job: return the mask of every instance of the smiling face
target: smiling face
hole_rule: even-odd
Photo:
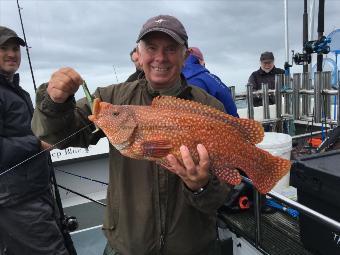
[[[13,76],[20,66],[21,58],[20,46],[18,42],[18,41],[14,38],[8,40],[0,46],[0,73],[4,74],[4,75],[9,77]]]
[[[140,42],[138,46],[138,58],[144,72],[147,80],[154,89],[168,88],[175,84],[180,78],[181,71],[187,54],[186,46],[181,45],[165,33],[159,32],[151,32],[144,37]]]
[[[267,73],[268,73],[273,69],[274,65],[274,60],[267,59],[269,60],[263,60],[259,63],[261,63],[261,69]]]

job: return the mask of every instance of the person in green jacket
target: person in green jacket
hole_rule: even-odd
[[[197,150],[200,156],[199,164],[195,165],[186,146],[181,146],[181,154],[184,164],[182,165],[171,155],[166,156],[177,175],[150,161],[130,159],[122,155],[110,144],[110,155],[109,184],[107,192],[107,205],[102,229],[108,241],[104,254],[139,255],[155,254],[174,255],[201,255],[214,254],[217,239],[216,228],[216,211],[226,200],[231,190],[230,186],[221,182],[213,175],[209,173],[209,154],[203,145],[198,145]],[[149,19],[143,26],[137,39],[138,58],[144,71],[144,77],[134,81],[98,88],[94,96],[103,101],[119,105],[150,105],[155,96],[166,95],[197,101],[224,111],[223,105],[216,99],[197,87],[188,85],[181,72],[187,54],[188,38],[185,28],[177,18],[167,15],[160,15]],[[32,125],[34,132],[41,140],[54,144],[74,132],[89,124],[88,116],[92,113],[85,98],[75,102],[74,95],[83,81],[80,75],[71,68],[62,68],[51,75],[48,83],[41,85],[37,93],[37,100]],[[93,125],[82,130],[80,134],[60,144],[59,148],[74,146],[86,147],[104,137],[103,132],[91,133],[95,128]]]

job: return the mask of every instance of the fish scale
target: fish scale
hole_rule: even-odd
[[[241,178],[238,169],[242,170],[252,180],[255,187],[262,193],[268,193],[274,186],[290,169],[291,161],[274,156],[255,146],[253,142],[261,142],[264,133],[261,124],[253,120],[236,118],[210,107],[196,102],[170,97],[156,97],[150,106],[115,105],[97,100],[94,101],[93,115],[89,116],[90,120],[103,130],[110,142],[114,146],[124,155],[132,158],[150,160],[165,165],[169,165],[165,157],[169,154],[173,154],[178,160],[182,161],[179,149],[181,145],[186,145],[191,153],[196,165],[200,159],[196,148],[199,143],[204,145],[209,153],[210,161],[210,171],[221,180],[232,185],[240,184]]]

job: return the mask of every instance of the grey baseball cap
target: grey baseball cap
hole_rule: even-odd
[[[265,51],[267,52],[264,52],[261,54],[260,61],[269,60],[274,60],[274,56],[272,52]]]
[[[0,26],[0,45],[4,44],[7,41],[12,38],[15,38],[21,46],[25,46],[26,45],[25,41],[21,38],[12,30],[6,27],[2,26]]]
[[[151,32],[155,32],[156,31],[165,33],[172,37],[172,38],[180,44],[184,45],[188,48],[188,37],[185,29],[182,23],[176,18],[172,16],[168,15],[158,15],[147,20],[145,24],[143,26],[139,34],[138,38],[136,42],[138,43],[144,36]]]

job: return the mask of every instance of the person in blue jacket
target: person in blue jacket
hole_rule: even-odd
[[[228,87],[221,81],[219,77],[209,72],[209,70],[205,67],[205,63],[202,52],[196,47],[191,47],[188,49],[190,54],[187,58],[184,66],[182,70],[182,74],[184,75],[187,80],[189,84],[194,85],[203,89],[223,103],[226,112],[232,116],[239,117],[236,106],[234,102],[230,91]]]

